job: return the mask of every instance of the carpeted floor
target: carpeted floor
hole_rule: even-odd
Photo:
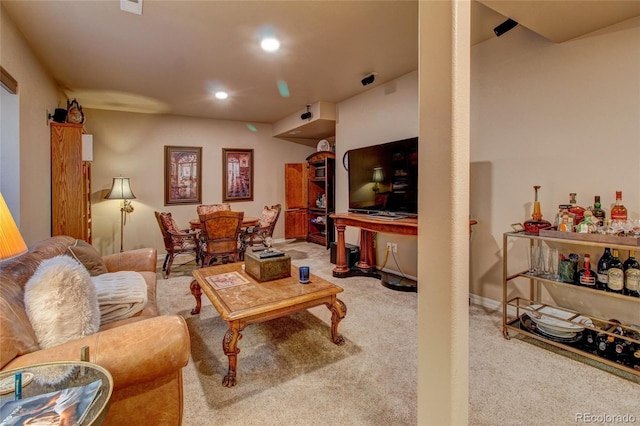
[[[178,257],[173,271],[170,279],[164,280],[159,272],[158,301],[162,314],[176,313],[185,317],[191,334],[192,357],[184,372],[184,425],[417,425],[417,294],[386,289],[376,279],[363,277],[334,279],[328,251],[321,246],[304,242],[276,244],[291,256],[293,264],[310,266],[311,272],[344,288],[339,297],[347,306],[347,315],[338,328],[347,343],[339,347],[330,341],[330,311],[321,306],[284,318],[247,326],[239,343],[237,386],[225,389],[220,383],[228,367],[227,357],[222,353],[222,339],[227,327],[203,294],[203,311],[198,315],[189,315],[195,301],[188,290],[194,262],[188,263],[189,257]],[[633,382],[516,338],[507,341],[502,336],[500,315],[477,306],[470,306],[470,425],[567,425],[576,423],[579,415],[631,415],[640,424],[640,386]]]

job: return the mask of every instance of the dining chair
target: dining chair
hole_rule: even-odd
[[[260,240],[260,243],[266,247],[267,245],[266,239],[272,237],[274,229],[281,211],[281,204],[277,204],[270,207],[264,206],[263,210],[258,220],[258,224],[254,226],[246,228],[242,234],[241,239],[241,258],[243,258],[247,247],[251,247],[256,243],[256,239]]]
[[[197,212],[198,216],[215,212],[220,211],[231,211],[231,205],[228,203],[220,203],[207,205],[202,204],[197,206]]]
[[[221,260],[223,263],[240,261],[239,246],[239,236],[241,232],[242,223],[244,216],[244,212],[229,211],[223,210],[198,216],[201,222],[201,245],[202,267],[209,266],[214,262]]]
[[[155,215],[162,234],[165,247],[167,253],[164,261],[162,270],[166,272],[166,278],[170,276],[172,264],[176,255],[192,253],[196,256],[196,263],[198,263],[200,258],[200,246],[197,232],[191,232],[187,229],[181,230],[177,225],[170,212],[161,212],[155,211]]]

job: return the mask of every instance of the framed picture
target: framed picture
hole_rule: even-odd
[[[165,146],[165,153],[164,157],[165,165],[165,205],[186,204],[201,204],[202,200],[201,164],[202,152],[202,147]]]
[[[223,202],[244,201],[253,201],[253,149],[230,149],[222,148],[223,156],[222,155],[223,166]]]

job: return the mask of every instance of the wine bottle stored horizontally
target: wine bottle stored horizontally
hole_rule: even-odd
[[[635,254],[634,250],[630,250],[628,259],[624,262],[623,266],[625,274],[625,285],[624,294],[634,297],[640,297],[640,262],[635,258]]]
[[[603,290],[607,290],[608,275],[607,277],[608,262],[611,258],[611,249],[607,247],[604,251],[603,255],[599,259],[596,267],[597,275],[597,280],[596,285],[598,289]]]
[[[584,264],[583,268],[576,272],[578,276],[576,281],[579,285],[591,288],[596,288],[596,273],[591,269],[590,260],[590,255],[585,253],[584,258]]]
[[[607,287],[608,291],[622,294],[624,291],[624,271],[623,264],[619,258],[617,249],[612,249],[612,256],[608,263],[607,268]]]

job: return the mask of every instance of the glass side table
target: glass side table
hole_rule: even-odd
[[[14,378],[16,373],[22,373],[22,391],[21,399],[25,400],[31,397],[86,385],[99,381],[99,387],[96,397],[90,405],[86,414],[80,426],[100,425],[106,416],[113,388],[113,380],[109,372],[99,365],[83,361],[54,362],[32,365],[4,371],[0,371],[0,407],[15,400]],[[57,383],[49,383],[48,377],[61,371],[64,373],[65,378]]]

